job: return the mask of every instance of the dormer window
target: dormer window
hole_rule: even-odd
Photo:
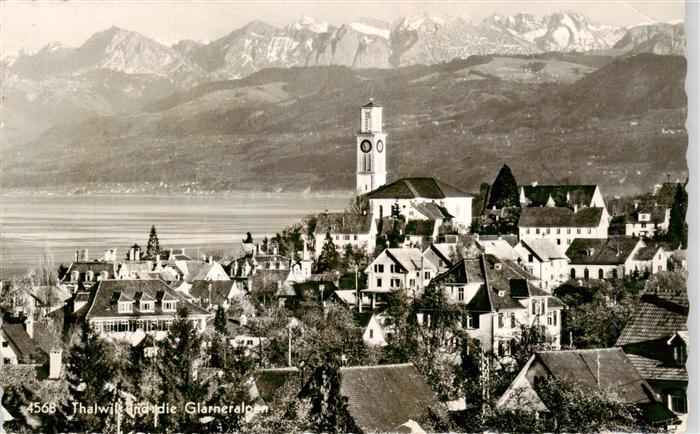
[[[164,312],[174,312],[176,309],[176,301],[163,301],[162,303]]]
[[[123,302],[119,302],[118,305],[118,313],[132,313],[133,311],[133,302],[129,301],[125,301]]]
[[[76,282],[80,281],[79,280],[80,273],[77,271],[72,271],[71,274],[71,281]]]
[[[143,312],[152,312],[154,311],[154,307],[155,305],[153,301],[141,301],[140,304],[139,309]]]
[[[85,274],[85,280],[86,282],[90,282],[92,281],[94,276],[94,272],[92,271],[87,271]]]
[[[683,344],[678,346],[674,347],[674,360],[677,365],[683,365],[686,363],[687,357],[687,353],[686,348]]]

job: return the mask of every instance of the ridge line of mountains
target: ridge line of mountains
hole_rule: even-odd
[[[95,34],[77,49],[51,44],[34,53],[2,59],[2,91],[1,166],[3,188],[48,188],[65,185],[84,190],[131,191],[135,188],[172,191],[281,190],[351,190],[354,185],[354,133],[360,107],[371,94],[384,106],[391,177],[428,174],[470,191],[491,179],[505,161],[523,181],[600,183],[606,192],[641,191],[669,177],[682,179],[687,175],[685,122],[687,101],[684,89],[685,71],[683,24],[655,24],[619,29],[598,25],[576,13],[562,12],[539,18],[523,14],[507,17],[492,16],[483,21],[422,15],[388,23],[365,19],[337,27],[305,17],[279,30],[258,20],[206,44],[183,40],[169,47],[142,35],[114,27]]]

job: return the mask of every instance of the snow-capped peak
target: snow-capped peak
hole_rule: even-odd
[[[295,22],[290,25],[289,28],[295,31],[303,30],[307,30],[316,33],[324,33],[328,32],[329,23],[323,21],[319,21],[305,15],[302,18]]]
[[[366,34],[364,35],[378,36],[385,39],[389,39],[390,37],[391,31],[387,29],[383,29],[366,24],[357,22],[349,23],[349,27],[359,33]]]

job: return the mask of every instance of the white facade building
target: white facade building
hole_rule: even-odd
[[[356,181],[356,189],[359,194],[364,194],[386,184],[386,157],[387,153],[386,144],[387,133],[383,132],[382,121],[382,107],[371,101],[361,108],[361,116],[360,127],[356,135],[357,162]]]

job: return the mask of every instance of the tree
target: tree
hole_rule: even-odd
[[[66,402],[62,410],[65,415],[73,414],[73,403],[78,402],[85,406],[100,405],[107,406],[115,401],[115,394],[106,386],[114,379],[116,372],[116,364],[110,352],[107,342],[94,331],[88,322],[84,321],[81,325],[82,343],[71,348],[67,369],[68,386],[71,397],[70,402]],[[74,431],[105,432],[106,421],[103,415],[96,415],[78,411],[70,420],[65,419],[68,425],[61,430]]]
[[[331,271],[337,268],[340,262],[340,257],[336,249],[332,238],[329,232],[327,232],[321,252],[316,263],[316,269],[317,273]]]
[[[364,195],[362,195],[351,198],[348,204],[348,208],[346,209],[346,213],[353,214],[360,214],[364,215],[370,212],[370,206],[368,198]]]
[[[253,243],[253,238],[251,232],[247,232],[246,234],[246,238],[244,240],[243,238],[243,243]]]
[[[517,207],[519,204],[519,197],[517,183],[509,167],[505,163],[500,170],[491,188],[488,206],[500,208],[509,207]]]
[[[687,248],[687,228],[686,217],[688,196],[684,188],[680,183],[677,187],[673,203],[671,207],[668,234],[668,240],[675,244],[681,244],[683,249]]]
[[[178,409],[182,409],[187,402],[201,402],[203,395],[203,388],[197,380],[197,369],[202,361],[200,352],[202,340],[188,317],[189,313],[185,307],[178,309],[176,318],[173,322],[165,338],[160,343],[157,367],[162,383],[161,402],[175,405]],[[179,411],[178,413],[159,415],[159,425],[166,429],[188,432],[198,431],[198,416]]]
[[[149,238],[147,243],[146,254],[145,256],[148,258],[155,259],[160,255],[160,248],[159,241],[155,226],[153,225],[150,231]]]
[[[214,323],[214,327],[217,332],[224,334],[226,333],[227,323],[227,318],[225,310],[222,306],[218,306],[215,314]]]
[[[358,431],[347,409],[348,401],[341,393],[341,384],[340,365],[337,355],[326,352],[322,364],[315,368],[302,394],[310,398],[311,408],[309,412],[310,429],[314,432],[342,433]]]

